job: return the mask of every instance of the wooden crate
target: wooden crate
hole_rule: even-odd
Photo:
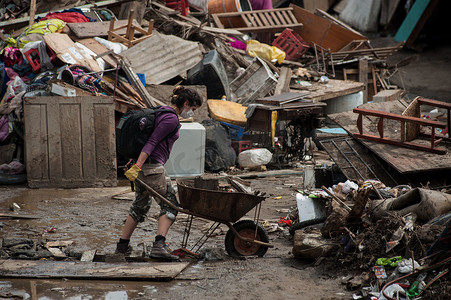
[[[35,188],[48,187],[69,188],[86,187],[117,186],[117,180],[114,111],[114,103],[112,98],[97,97],[93,96],[69,97],[49,96],[51,97],[30,97],[24,100],[25,146],[25,161],[27,172],[28,186]]]

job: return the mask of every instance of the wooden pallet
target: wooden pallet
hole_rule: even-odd
[[[238,23],[243,25],[235,29],[242,32],[280,32],[287,28],[301,28],[302,24],[297,21],[292,12],[293,8],[289,8],[285,8],[266,10],[259,10],[239,12],[235,12],[212,14],[213,20],[218,28],[229,28],[234,27],[232,24],[231,19],[240,19]]]

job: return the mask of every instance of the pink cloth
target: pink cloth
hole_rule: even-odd
[[[252,10],[262,10],[273,9],[272,0],[250,0],[251,6],[252,6]]]
[[[240,41],[235,38],[232,37],[230,38],[234,40],[234,42],[229,42],[229,43],[232,47],[237,49],[246,50],[247,46],[244,42]]]

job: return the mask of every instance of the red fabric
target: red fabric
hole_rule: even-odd
[[[49,13],[44,17],[40,19],[40,21],[44,20],[53,19],[59,19],[67,23],[77,23],[90,22],[90,20],[82,14],[74,12],[64,12],[60,13]]]

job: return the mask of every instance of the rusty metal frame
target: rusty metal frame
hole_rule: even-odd
[[[315,51],[316,67],[318,72],[323,72],[326,74],[332,76],[330,77],[335,77],[335,73],[333,57],[332,52],[331,54],[330,49],[326,49],[322,47],[315,43],[313,43],[314,53]],[[332,71],[331,75],[328,71],[328,65],[330,65],[332,70]],[[319,56],[320,54],[321,56],[322,66],[320,65]]]
[[[442,141],[442,138],[436,139],[435,128],[446,128],[448,125],[442,122],[427,120],[421,118],[399,115],[391,113],[372,110],[359,108],[354,108],[353,112],[359,114],[357,121],[357,126],[359,133],[354,133],[355,137],[398,146],[440,154],[446,154],[446,148],[437,148],[436,145]],[[412,123],[424,126],[427,126],[431,127],[431,141],[429,147],[425,145],[406,141],[406,123]],[[397,140],[390,138],[384,137],[384,119],[396,120],[401,122],[401,139]],[[363,133],[363,116],[372,116],[380,118],[377,125],[379,136],[371,135]]]

